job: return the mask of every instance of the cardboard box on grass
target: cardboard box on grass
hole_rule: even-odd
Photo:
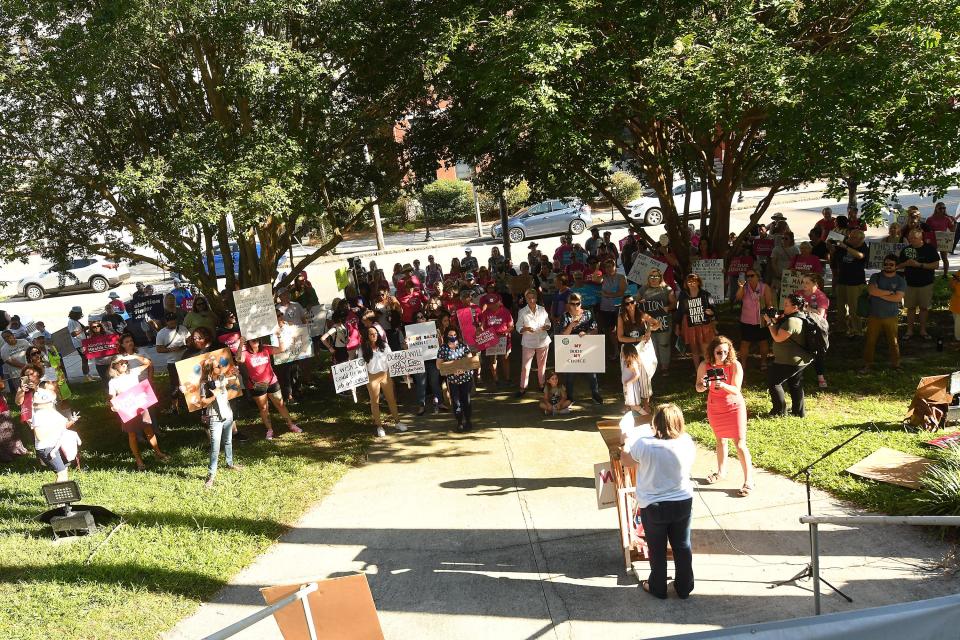
[[[318,639],[326,640],[384,640],[383,635],[368,582],[365,574],[356,574],[349,576],[317,580],[318,590],[307,595]],[[274,613],[275,620],[285,640],[310,640],[302,604],[299,600]],[[267,605],[272,604],[298,591],[303,585],[314,581],[306,581],[300,583],[262,588],[261,592]]]

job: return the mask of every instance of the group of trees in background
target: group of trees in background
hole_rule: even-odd
[[[499,193],[507,191],[511,211],[539,196],[601,196],[622,212],[641,187],[630,172],[659,196],[668,234],[685,264],[689,211],[678,210],[672,194],[676,175],[709,191],[710,208],[700,225],[714,247],[726,247],[732,199],[745,183],[769,187],[751,220],[760,219],[776,193],[805,181],[826,178],[876,197],[905,188],[941,192],[956,182],[960,156],[960,9],[954,0],[928,0],[922,9],[892,0],[833,1],[749,0],[539,2],[408,0],[132,0],[122,3],[66,3],[53,0],[0,0],[0,217],[0,241],[8,258],[36,252],[57,260],[82,250],[149,262],[182,273],[211,295],[214,250],[223,250],[229,288],[274,281],[277,261],[296,236],[326,228],[326,241],[294,265],[287,279],[336,245],[346,230],[369,218],[374,195],[396,215],[411,216],[408,198],[416,197],[434,224],[473,217],[471,184],[434,181],[438,162],[475,166],[482,210],[492,210]],[[240,265],[230,265],[230,240],[240,244]],[[401,140],[393,129],[401,120],[410,124]]]

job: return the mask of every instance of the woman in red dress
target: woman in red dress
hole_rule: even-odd
[[[707,476],[707,483],[713,484],[725,477],[727,458],[727,439],[734,439],[745,482],[739,492],[740,497],[747,497],[753,489],[753,470],[750,453],[747,447],[746,438],[747,417],[744,399],[741,391],[743,371],[730,340],[724,336],[717,336],[710,341],[704,355],[704,360],[698,367],[696,388],[698,392],[708,392],[707,413],[709,423],[715,434],[718,471]]]

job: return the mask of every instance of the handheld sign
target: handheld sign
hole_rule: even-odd
[[[628,279],[642,286],[646,285],[649,274],[651,270],[658,269],[663,274],[668,267],[667,263],[655,259],[647,255],[638,253],[634,258],[634,262],[630,272],[627,276]]]
[[[272,334],[278,327],[272,293],[272,288],[269,283],[235,291],[233,295],[238,323],[245,338],[251,339]]]
[[[148,410],[152,406],[156,405],[158,401],[149,380],[145,379],[134,386],[111,398],[111,404],[123,423],[129,422]]]
[[[64,327],[54,332],[51,337],[51,341],[53,345],[62,356],[73,353],[75,349],[73,345],[72,337],[66,327]]]
[[[210,381],[219,382],[227,389],[227,399],[233,399],[243,395],[238,372],[229,348],[223,348],[202,354],[176,362],[176,369],[188,411],[194,411],[201,408],[200,403],[200,386]]]
[[[830,241],[842,242],[846,240],[846,236],[842,233],[836,230],[832,230],[828,233],[827,240]]]
[[[361,357],[332,366],[331,369],[335,386],[335,392],[338,393],[348,391],[367,384],[369,380],[369,376],[365,361]]]
[[[106,334],[84,339],[82,342],[82,346],[85,356],[88,360],[116,355],[119,351],[119,334]]]
[[[488,330],[485,330],[478,333],[474,336],[474,341],[477,350],[485,350],[494,346],[499,342],[499,338],[495,334]]]
[[[802,282],[803,272],[787,269],[782,272],[781,279],[781,285],[779,294],[778,309],[782,310],[785,299],[791,294],[802,288]]]
[[[884,257],[889,254],[899,256],[901,250],[907,245],[904,243],[870,242],[869,245],[868,267],[872,269],[881,269]]]
[[[438,368],[442,376],[447,376],[470,371],[475,370],[480,368],[480,359],[478,354],[473,354],[456,360],[450,361],[438,361]]]
[[[421,351],[424,360],[436,360],[439,344],[437,329],[435,322],[425,322],[406,325],[405,330],[407,341],[408,349],[416,349]]]
[[[398,377],[425,372],[425,365],[420,351],[415,349],[407,349],[409,350],[393,351],[387,355],[389,377]]]
[[[310,328],[306,325],[293,325],[287,324],[281,331],[288,343],[284,351],[275,351],[273,354],[273,360],[274,364],[283,364],[313,357],[313,346],[310,334]],[[277,341],[276,335],[272,335],[272,340]]]
[[[936,237],[937,249],[941,252],[952,252],[955,244],[955,235],[953,231],[936,231]]]
[[[601,373],[605,371],[605,347],[606,337],[602,335],[589,335],[581,336],[568,335],[564,336],[557,336],[554,343],[555,370],[559,373]]]
[[[495,345],[485,349],[485,355],[490,356],[499,356],[506,355],[508,338],[505,336],[501,336]]]
[[[717,298],[722,299],[726,298],[725,284],[726,280],[724,272],[724,259],[701,259],[693,262],[693,272],[700,276],[703,282],[703,288]]]
[[[163,295],[150,295],[132,301],[131,306],[131,317],[135,319],[142,320],[149,318],[158,319],[162,318],[163,314]]]

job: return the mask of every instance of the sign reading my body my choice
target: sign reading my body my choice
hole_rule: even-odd
[[[557,336],[554,342],[555,369],[559,373],[601,373],[605,371],[605,335],[598,335],[572,336]]]

